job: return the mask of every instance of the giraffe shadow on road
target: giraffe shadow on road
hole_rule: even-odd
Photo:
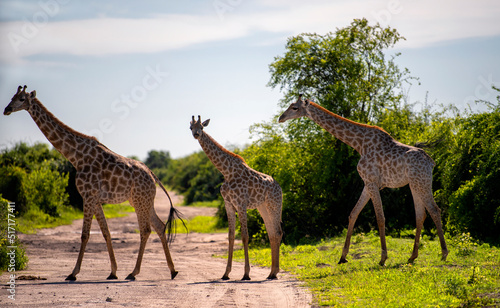
[[[272,281],[273,280],[266,280],[268,279],[262,280],[226,280],[218,279],[216,280],[212,280],[204,282],[199,282],[187,283],[187,285],[201,285],[220,284],[260,284]]]

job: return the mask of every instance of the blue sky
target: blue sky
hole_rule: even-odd
[[[242,146],[252,141],[249,131],[250,125],[270,120],[280,111],[277,104],[282,95],[279,90],[266,87],[269,80],[269,66],[275,56],[282,55],[287,38],[304,32],[324,34],[349,25],[354,18],[366,18],[371,22],[396,28],[407,39],[391,51],[403,53],[396,61],[401,68],[407,67],[413,76],[420,78],[421,85],[414,84],[409,91],[410,102],[424,101],[427,92],[429,104],[453,104],[462,109],[475,99],[493,100],[495,95],[490,89],[491,84],[500,85],[500,2],[493,0],[463,1],[435,0],[405,1],[400,0],[322,1],[205,0],[189,1],[98,1],[47,0],[28,1],[2,0],[0,4],[0,96],[4,109],[19,85],[27,85],[50,111],[66,124],[79,131],[97,136],[108,147],[121,155],[145,158],[149,150],[167,150],[176,158],[201,150],[188,128],[192,114],[212,119],[206,130],[222,144]],[[22,112],[0,117],[0,148],[10,147],[17,142],[47,142],[27,112]]]

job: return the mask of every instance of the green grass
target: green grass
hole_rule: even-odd
[[[291,246],[282,244],[281,248],[280,265],[281,270],[290,271],[312,291],[315,303],[321,306],[353,307],[471,307],[489,305],[500,305],[500,249],[485,244],[477,245],[467,234],[447,239],[450,252],[446,262],[440,261],[440,246],[437,240],[422,239],[418,257],[414,264],[407,264],[413,245],[413,240],[387,237],[387,242],[389,258],[383,267],[378,265],[380,254],[380,245],[378,233],[353,235],[347,264],[337,265],[343,247],[344,237],[338,237],[312,245]],[[271,266],[271,254],[269,248],[251,248],[250,253],[251,262],[264,266]],[[235,259],[243,260],[243,251],[239,250],[235,252]]]
[[[221,201],[217,200],[212,200],[214,201],[200,201],[194,202],[190,204],[189,204],[185,206],[200,207],[210,207],[217,208]]]
[[[58,217],[54,217],[47,214],[42,211],[37,207],[35,207],[24,214],[24,215],[17,218],[18,227],[17,231],[28,234],[35,234],[37,229],[58,227],[56,226],[70,224],[76,219],[83,219],[83,212],[76,209],[68,206],[69,207],[64,207],[59,210],[60,216]]]
[[[53,217],[47,214],[35,207],[23,215],[17,218],[17,231],[27,234],[35,234],[37,229],[58,227],[57,226],[70,224],[77,219],[83,219],[83,212],[72,207],[64,207],[59,210],[61,216],[57,217]],[[126,216],[131,212],[134,212],[134,208],[127,202],[120,204],[106,204],[102,206],[107,219]]]
[[[105,204],[103,205],[103,209],[106,219],[121,217],[127,216],[130,213],[136,212],[135,211],[134,207],[131,206],[128,201],[120,204]]]
[[[197,216],[189,220],[186,220],[187,231],[182,224],[178,219],[177,219],[175,232],[178,233],[196,232],[197,233],[217,233],[228,232],[228,228],[217,228],[217,218],[209,216]]]

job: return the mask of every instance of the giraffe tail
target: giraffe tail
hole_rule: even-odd
[[[165,230],[163,231],[167,233],[167,239],[168,243],[172,243],[175,238],[177,228],[176,226],[178,221],[180,220],[187,232],[189,230],[188,229],[183,218],[182,217],[182,213],[176,209],[172,206],[171,207],[169,215],[169,216],[165,225]]]
[[[170,204],[170,210],[168,218],[165,224],[165,229],[162,231],[167,233],[167,240],[170,244],[175,238],[175,236],[177,221],[180,220],[187,232],[188,229],[184,220],[182,213],[178,210],[174,208],[171,198],[166,189],[156,175],[152,171],[151,173],[156,183],[160,186],[167,196],[169,200]]]

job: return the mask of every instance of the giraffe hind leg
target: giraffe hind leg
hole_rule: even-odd
[[[277,275],[279,271],[279,253],[281,241],[283,233],[281,225],[281,204],[275,206],[276,210],[272,210],[268,205],[265,209],[258,209],[264,221],[267,233],[268,234],[271,248],[271,254],[272,258],[271,271],[267,279],[277,279]]]
[[[105,217],[103,210],[101,206],[96,207],[96,214],[95,212],[96,219],[100,227],[101,231],[106,243],[108,252],[110,258],[111,266],[111,272],[107,279],[116,279],[118,278],[116,274],[117,270],[117,264],[112,246],[111,237],[107,223]]]
[[[163,247],[167,262],[169,268],[171,272],[171,279],[174,279],[178,273],[175,269],[173,261],[171,257],[165,232],[165,225],[153,210],[152,217],[152,224],[154,229],[157,233],[161,241]]]
[[[421,235],[421,231],[426,217],[425,208],[417,190],[415,189],[414,185],[410,184],[410,188],[413,196],[415,209],[416,219],[416,229],[414,245],[412,253],[407,263],[413,263],[418,256],[419,243]]]
[[[423,199],[423,203],[425,207],[435,224],[438,235],[440,242],[442,253],[441,260],[445,262],[448,254],[448,251],[444,236],[444,233],[442,228],[441,215],[441,211],[435,202],[435,201],[430,190],[428,193],[426,193]]]
[[[249,259],[248,248],[249,250],[249,236],[247,224],[247,215],[246,211],[242,210],[244,211],[239,212],[238,214],[241,227],[241,235],[244,248],[245,261],[244,270],[244,275],[242,279],[240,280],[251,280],[250,276],[249,275],[250,270]],[[247,208],[243,207],[243,209]]]
[[[374,183],[369,183],[367,186],[369,194],[373,204],[376,216],[377,223],[379,231],[380,240],[381,244],[381,257],[379,265],[384,266],[387,258],[387,251],[385,233],[385,220],[380,193],[378,186]]]

